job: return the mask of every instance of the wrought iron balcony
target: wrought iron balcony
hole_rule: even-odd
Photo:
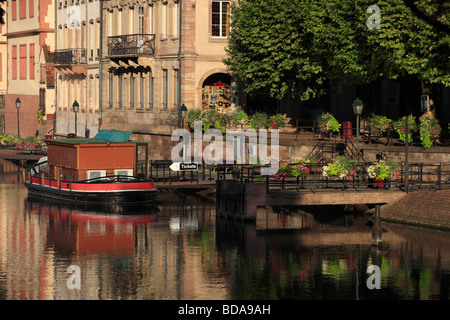
[[[87,63],[86,50],[87,49],[62,49],[60,50],[55,50],[55,54],[54,63],[55,66],[63,66],[74,65],[85,64]]]
[[[108,57],[126,57],[146,55],[153,55],[155,51],[155,34],[132,34],[130,35],[112,36],[108,37]]]

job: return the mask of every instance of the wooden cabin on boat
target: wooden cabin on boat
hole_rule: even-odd
[[[47,140],[47,158],[49,170],[48,173],[50,179],[59,179],[65,181],[81,181],[106,176],[112,177],[117,175],[128,176],[138,176],[137,147],[136,143],[130,142],[113,142],[104,140],[83,138],[68,138],[62,139]]]

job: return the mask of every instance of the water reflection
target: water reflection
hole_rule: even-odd
[[[199,197],[171,192],[162,192],[153,205],[110,211],[106,208],[75,207],[28,197],[26,189],[18,183],[0,183],[0,299],[266,299],[448,299],[450,284],[450,238],[449,233],[395,225],[384,223],[383,239],[391,243],[388,250],[380,250],[370,245],[371,227],[365,217],[339,208],[337,212],[308,208],[269,212],[262,219],[263,224],[243,223],[216,217],[214,203]],[[381,290],[367,289],[367,265],[379,265],[381,272]],[[78,265],[81,271],[81,290],[69,289],[66,283],[69,276],[66,269],[71,265]]]

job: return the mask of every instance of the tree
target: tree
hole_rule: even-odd
[[[419,17],[401,0],[386,0],[378,2],[382,10],[382,27],[371,34],[369,40],[374,46],[382,48],[384,54],[397,69],[397,74],[407,74],[417,76],[421,83],[423,94],[431,94],[432,84],[441,84],[450,87],[450,35],[444,29],[437,28],[426,20]],[[432,16],[437,12],[441,12],[441,14],[435,18],[435,22],[444,26],[450,22],[448,9],[450,5],[448,3],[446,13],[442,14],[442,9],[441,1],[423,0],[416,1],[415,8],[426,15]]]
[[[359,85],[364,85],[382,77],[394,79],[404,75],[415,75],[422,81],[424,93],[428,85],[433,83],[450,85],[449,50],[450,36],[417,17],[402,0],[380,0],[377,4],[380,9],[381,21],[380,28],[370,28],[365,24],[372,14],[366,10],[373,2],[368,0],[333,0],[329,1],[313,0],[237,0],[232,7],[232,29],[227,51],[229,58],[225,62],[229,69],[243,80],[248,92],[266,91],[273,97],[281,99],[287,94],[300,95],[301,99],[306,100],[324,93],[323,84],[328,81],[342,85],[349,83]],[[431,0],[421,0],[415,6],[423,11],[441,12],[435,20],[444,24],[448,22],[448,15],[442,14],[442,7]]]

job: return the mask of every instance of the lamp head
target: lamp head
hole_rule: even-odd
[[[75,113],[79,112],[79,103],[75,100],[73,104],[73,110]]]
[[[21,104],[21,101],[19,97],[18,97],[15,102],[16,106],[16,108],[20,108]]]
[[[360,98],[358,96],[354,101],[352,105],[353,107],[353,111],[355,115],[360,116],[362,114],[363,108],[363,104],[362,100],[358,99]]]
[[[186,118],[187,114],[187,108],[183,103],[180,107],[179,111],[181,115],[181,116],[183,119]]]

